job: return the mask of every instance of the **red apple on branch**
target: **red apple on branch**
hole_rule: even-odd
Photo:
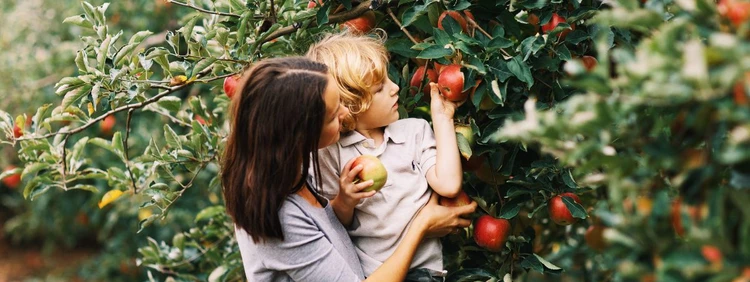
[[[553,13],[551,20],[546,24],[542,26],[542,30],[544,33],[548,33],[553,30],[561,23],[566,23],[566,19],[564,17],[560,16],[556,13]],[[575,29],[575,28],[574,24],[570,24],[570,29],[567,29],[563,31],[558,34],[558,38],[561,40],[564,39],[569,32]]]
[[[346,22],[341,26],[348,29],[355,33],[360,34],[367,33],[375,27],[375,15],[373,11],[367,11],[361,16],[357,18],[350,20]]]
[[[586,70],[590,72],[591,71],[595,68],[598,62],[596,58],[592,56],[584,55],[586,56],[582,56],[581,59]]]
[[[478,218],[474,224],[474,240],[479,246],[491,251],[498,252],[502,250],[509,235],[511,230],[511,226],[508,220],[500,218],[495,218],[488,215],[483,215]]]
[[[361,155],[356,157],[352,164],[352,168],[353,168],[361,164],[363,168],[357,175],[355,182],[363,182],[367,181],[372,180],[374,181],[373,185],[363,190],[364,191],[377,191],[383,188],[387,180],[387,172],[384,166],[380,160],[376,157],[371,155]]]
[[[116,122],[116,120],[114,116],[113,115],[109,115],[102,120],[100,124],[100,129],[103,134],[108,136],[113,134],[113,128]]]
[[[576,194],[572,193],[563,193],[553,197],[548,203],[548,209],[551,220],[555,223],[559,225],[569,225],[575,223],[578,219],[573,217],[573,216],[563,200],[563,197],[568,197],[572,198],[575,202],[580,204],[580,200]]]
[[[236,75],[235,75],[233,76],[226,77],[223,83],[223,89],[226,95],[231,99],[234,95],[238,85],[240,76]]]
[[[426,77],[427,77],[428,81],[424,83],[423,93],[426,97],[430,97],[430,92],[431,90],[429,84],[431,82],[438,82],[438,75],[436,71],[432,69],[428,69],[424,66],[420,66],[415,72],[410,82],[410,86],[417,88],[422,84],[423,77],[425,77],[425,69],[427,73]],[[412,89],[411,92],[413,95],[417,93],[417,91]]]
[[[447,100],[455,102],[459,102],[464,100],[468,97],[468,92],[463,92],[464,82],[464,75],[461,71],[461,65],[457,64],[453,64],[444,67],[440,73],[438,79],[438,85],[441,93]]]
[[[11,189],[16,189],[20,182],[21,182],[20,173],[16,173],[8,176],[2,179],[3,184],[7,187]],[[6,167],[6,171],[16,169],[16,166],[10,165]]]

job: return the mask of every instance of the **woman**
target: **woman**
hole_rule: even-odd
[[[339,101],[339,93],[333,78],[328,72],[326,66],[301,57],[266,59],[254,65],[243,77],[240,91],[233,98],[231,110],[231,130],[226,145],[222,175],[226,207],[236,226],[235,230],[248,281],[358,281],[365,280],[360,263],[344,227],[340,224],[326,199],[318,194],[319,184],[312,183],[308,170],[312,163],[315,179],[320,179],[317,150],[337,142],[339,138],[340,119],[348,113]],[[418,213],[394,252],[366,281],[402,281],[405,276],[416,249],[423,237],[442,236],[456,229],[469,226],[470,221],[460,217],[473,212],[477,204],[456,208],[441,207],[433,197],[428,204]],[[354,184],[354,176],[363,168],[347,166],[341,176],[340,185],[355,185],[358,190],[372,185],[372,181]]]

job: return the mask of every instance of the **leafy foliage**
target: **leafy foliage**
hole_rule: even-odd
[[[466,163],[464,190],[482,207],[480,212],[510,220],[512,232],[500,253],[482,249],[473,240],[472,230],[445,238],[443,246],[451,281],[536,279],[540,276],[563,275],[578,280],[726,281],[742,276],[750,259],[750,219],[747,164],[750,157],[746,72],[748,23],[727,18],[715,3],[703,0],[661,1],[486,1],[325,1],[310,9],[304,1],[168,1],[171,11],[180,11],[176,26],[159,33],[140,26],[123,26],[122,32],[111,27],[115,5],[81,3],[81,14],[68,17],[64,22],[80,30],[83,46],[68,62],[76,70],[55,84],[56,102],[40,106],[35,113],[15,117],[0,111],[0,130],[7,137],[1,141],[14,147],[22,164],[23,197],[40,202],[53,194],[90,193],[91,213],[110,219],[98,228],[110,229],[121,215],[140,221],[123,234],[138,234],[140,278],[170,277],[183,280],[235,281],[244,277],[231,223],[221,207],[218,173],[226,126],[228,99],[216,85],[258,59],[304,53],[311,42],[342,23],[374,9],[377,26],[387,34],[386,46],[391,53],[390,78],[400,86],[401,116],[429,118],[428,104],[410,80],[418,66],[461,64],[468,99],[458,110],[456,120],[471,127],[471,136],[456,134]],[[562,227],[549,220],[548,202],[552,197],[569,191],[581,198],[581,203],[563,196],[564,206],[578,222]],[[446,10],[459,11],[462,19],[447,17],[438,25],[439,16]],[[591,226],[604,228],[599,237],[584,230]],[[117,117],[116,129],[104,126],[112,116]],[[22,124],[23,136],[14,137],[14,126]],[[101,242],[113,234],[102,232]]]

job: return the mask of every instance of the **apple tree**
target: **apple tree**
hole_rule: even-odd
[[[574,280],[663,281],[729,281],[747,276],[750,254],[747,167],[748,112],[745,75],[748,27],[744,1],[726,0],[718,5],[706,0],[536,1],[452,0],[351,1],[169,0],[170,4],[185,11],[176,29],[158,33],[146,30],[124,33],[107,26],[108,4],[82,3],[82,14],[69,17],[64,22],[81,28],[84,47],[75,55],[76,74],[60,80],[55,87],[61,101],[40,107],[33,115],[14,116],[0,112],[0,128],[7,137],[2,141],[16,148],[23,167],[5,171],[0,178],[20,173],[24,184],[23,195],[32,201],[53,190],[88,190],[99,198],[99,207],[151,211],[139,220],[138,233],[178,222],[179,231],[169,239],[144,238],[139,246],[138,264],[144,277],[169,277],[182,280],[242,280],[244,275],[231,224],[220,201],[219,163],[228,129],[226,111],[237,75],[253,62],[264,58],[300,54],[324,33],[347,29],[366,34],[374,27],[387,38],[385,45],[391,53],[390,78],[400,86],[401,116],[429,119],[429,103],[423,90],[428,81],[438,82],[442,94],[454,101],[465,101],[456,113],[457,136],[465,173],[464,194],[480,205],[473,227],[443,239],[448,281],[538,280],[560,275]],[[175,220],[174,207],[191,205],[190,192],[216,199],[196,205],[187,224]],[[110,137],[88,136],[85,129],[112,122],[111,116],[118,116]],[[94,158],[113,158],[119,165],[95,166]],[[158,34],[163,44],[142,45]]]

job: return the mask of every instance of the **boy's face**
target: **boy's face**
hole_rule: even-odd
[[[340,96],[338,87],[336,85],[335,80],[332,75],[328,75],[328,84],[324,95],[324,99],[326,106],[326,112],[323,123],[323,127],[321,133],[319,143],[319,147],[322,148],[326,147],[338,141],[340,136],[341,121],[344,116],[348,115],[348,110],[340,101]]]
[[[385,81],[376,84],[369,90],[373,93],[370,107],[365,111],[357,116],[356,129],[369,129],[383,127],[398,120],[399,116],[398,111],[398,97],[399,87],[386,76]]]

